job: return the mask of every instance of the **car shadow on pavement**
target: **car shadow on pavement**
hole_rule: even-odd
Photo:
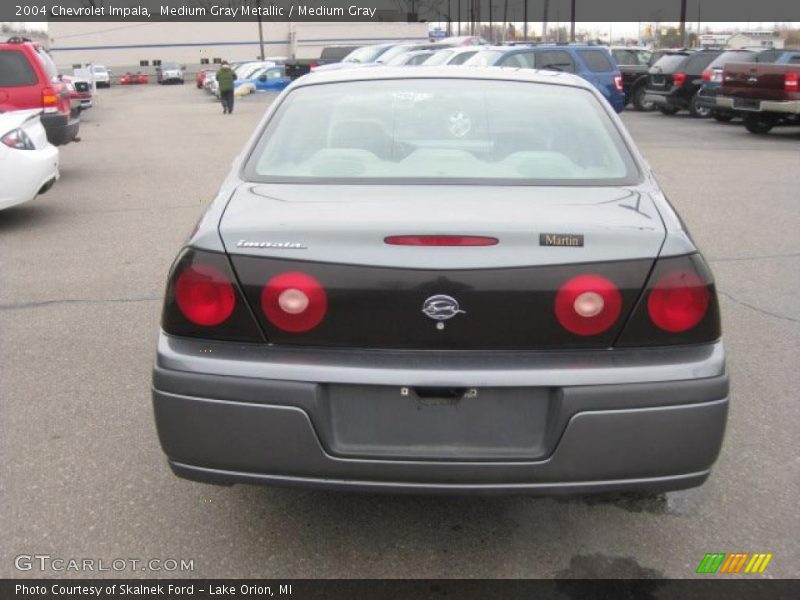
[[[55,218],[53,207],[40,204],[36,204],[35,199],[33,202],[8,208],[0,211],[0,234],[22,227],[31,227],[40,225]]]

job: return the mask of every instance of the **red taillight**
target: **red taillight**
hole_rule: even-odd
[[[704,70],[702,73],[702,80],[705,81],[711,81],[712,79],[712,75],[713,75],[711,70]]]
[[[400,236],[389,236],[384,239],[385,244],[398,245],[421,246],[489,246],[498,244],[498,239],[493,237],[483,236],[441,235],[404,235]]]
[[[221,324],[231,316],[235,306],[235,293],[230,279],[221,271],[214,267],[203,265],[195,265],[184,270],[177,279],[175,286],[175,296],[178,307],[183,315],[194,324],[204,326],[215,326]]]
[[[622,296],[616,285],[607,278],[597,275],[579,275],[569,280],[561,286],[556,296],[555,303],[555,314],[560,324],[569,331],[577,335],[587,336],[602,333],[611,327],[619,317],[622,305]]]
[[[614,80],[616,88],[619,92],[623,90],[623,80],[621,75],[614,75]]]
[[[263,289],[261,296],[261,305],[264,313],[272,324],[285,331],[295,333],[305,332],[317,326],[323,319],[327,311],[327,295],[321,284],[313,277],[301,272],[288,272],[276,276],[269,280]]]
[[[681,87],[684,83],[686,78],[686,74],[684,73],[675,73],[673,76],[673,82],[675,87]]]
[[[709,303],[709,292],[707,286],[696,273],[688,271],[673,271],[663,276],[658,280],[650,293],[647,304],[648,312],[653,323],[662,330],[673,333],[679,333],[690,329],[699,323],[706,314]]]
[[[785,74],[784,87],[785,92],[797,92],[799,88],[798,73],[796,72],[788,72]]]
[[[58,98],[54,89],[50,87],[46,87],[42,89],[42,105],[44,108],[57,106]]]

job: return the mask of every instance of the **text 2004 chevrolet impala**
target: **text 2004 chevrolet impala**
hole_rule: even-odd
[[[154,412],[161,443],[175,474],[221,484],[244,482],[372,490],[577,492],[630,489],[663,490],[697,486],[705,480],[720,449],[726,423],[728,389],[715,288],[707,266],[611,107],[590,85],[567,73],[433,67],[339,71],[302,77],[274,102],[174,265],[169,276],[153,381]]]

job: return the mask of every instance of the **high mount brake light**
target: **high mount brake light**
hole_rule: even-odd
[[[400,236],[390,236],[385,238],[384,243],[392,245],[423,246],[486,246],[497,245],[499,240],[493,237],[481,236],[441,235],[404,235]]]
[[[584,336],[596,335],[609,329],[618,319],[621,311],[622,303],[622,296],[617,286],[607,278],[597,275],[588,274],[575,276],[563,284],[557,293],[555,301],[555,314],[560,324],[573,334]]]
[[[310,275],[300,272],[286,272],[271,278],[263,288],[261,296],[261,307],[268,320],[276,327],[282,330],[293,333],[301,333],[314,328],[322,321],[327,311],[327,295],[320,282]]]
[[[178,307],[183,315],[194,324],[207,327],[219,325],[228,319],[234,310],[236,299],[232,283],[228,277],[221,271],[214,267],[206,265],[193,265],[185,270],[178,276],[175,286],[175,296]]]
[[[709,305],[709,293],[706,283],[702,281],[698,275],[689,271],[679,270],[670,272],[660,277],[653,287],[648,298],[647,305],[649,315],[653,323],[662,330],[672,333],[679,333],[695,327],[705,316]]]

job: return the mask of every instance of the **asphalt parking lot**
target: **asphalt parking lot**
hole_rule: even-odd
[[[620,496],[562,498],[510,497],[431,497],[364,495],[237,486],[223,489],[177,479],[168,469],[156,437],[150,403],[150,374],[167,269],[271,98],[263,94],[239,100],[231,117],[194,86],[150,86],[103,90],[81,126],[81,142],[61,149],[62,179],[48,193],[27,204],[0,212],[0,567],[0,577],[85,576],[92,573],[17,571],[13,558],[22,554],[81,559],[191,559],[193,572],[93,573],[98,575],[229,577],[691,577],[706,552],[773,552],[765,577],[799,577],[800,566],[800,451],[796,440],[800,418],[800,193],[800,130],[786,128],[761,139],[738,125],[626,111],[623,118],[711,264],[717,278],[732,382],[732,406],[724,449],[710,480],[702,488],[652,497]]]

